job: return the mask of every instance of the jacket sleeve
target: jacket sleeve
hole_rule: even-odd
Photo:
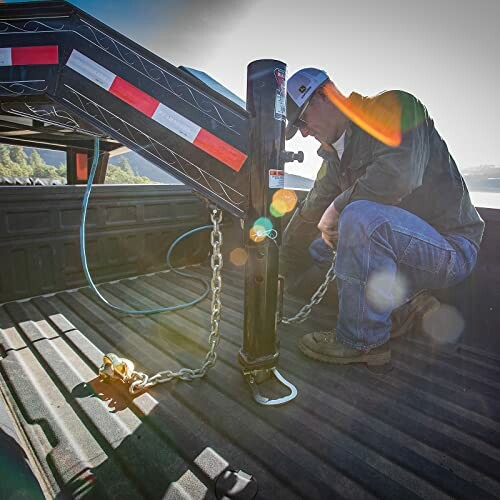
[[[339,159],[333,159],[328,161],[324,161],[318,173],[314,184],[301,206],[300,211],[301,216],[304,220],[314,224],[316,227],[324,212],[332,202],[341,192],[338,180],[338,169]]]
[[[280,252],[280,273],[286,275],[290,272],[297,274],[302,267],[310,265],[310,261],[308,248],[315,237],[319,236],[317,225],[323,213],[341,191],[338,185],[336,169],[338,165],[338,160],[324,161],[317,175],[316,181],[305,199],[295,211],[284,232]]]
[[[423,105],[414,98],[405,104],[402,119],[402,139],[400,145],[395,147],[388,146],[376,140],[371,161],[367,167],[365,173],[348,188],[335,198],[334,202],[336,210],[340,213],[350,202],[358,200],[367,200],[389,205],[399,205],[404,198],[421,185],[430,154],[429,137],[429,128],[432,124]],[[406,123],[407,130],[403,128]]]

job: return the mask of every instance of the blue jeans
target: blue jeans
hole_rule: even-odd
[[[341,213],[339,223],[339,234],[335,268],[339,298],[339,311],[336,330],[338,339],[352,348],[366,350],[382,345],[389,340],[391,325],[391,311],[424,289],[435,289],[448,287],[457,284],[468,276],[474,268],[477,257],[477,247],[467,239],[453,234],[442,235],[426,222],[415,215],[398,207],[361,200],[350,203]],[[318,265],[325,267],[332,262],[332,250],[319,238],[310,245],[310,254]]]

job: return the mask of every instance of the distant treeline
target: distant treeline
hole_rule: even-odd
[[[15,146],[0,144],[0,177],[34,177],[66,181],[66,165],[61,161],[58,166],[47,163],[43,156],[50,161],[57,162],[52,151],[27,148],[29,155],[22,146]],[[105,183],[114,184],[177,183],[181,182],[134,153],[127,153],[111,159],[108,165]],[[492,165],[483,165],[460,169],[470,191],[481,191],[500,192],[500,166]],[[292,189],[310,189],[313,180],[287,173],[286,185]]]
[[[66,178],[66,165],[62,162],[57,166],[47,164],[36,149],[32,149],[28,156],[22,146],[15,146],[0,144],[0,177],[36,177],[48,179],[56,179],[64,181]],[[125,157],[121,156],[117,158],[116,164],[112,163],[108,164],[105,183],[110,184],[144,184],[153,182],[148,177],[137,175],[133,168]]]

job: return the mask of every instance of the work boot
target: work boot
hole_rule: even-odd
[[[425,314],[438,310],[440,306],[440,302],[434,297],[427,292],[422,292],[409,301],[393,311],[391,319],[392,319],[392,324],[390,337],[392,340],[408,333],[416,326],[420,325],[422,319]]]
[[[338,364],[365,363],[368,365],[383,365],[390,362],[391,358],[391,352],[387,345],[383,345],[379,347],[365,351],[351,348],[342,343],[337,339],[335,331],[330,332],[315,332],[304,335],[299,342],[299,349],[307,356],[325,362]]]

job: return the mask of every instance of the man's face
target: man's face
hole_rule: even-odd
[[[332,144],[338,140],[346,128],[348,121],[341,111],[325,96],[317,92],[313,96],[301,117],[299,124],[299,129],[303,137],[312,136],[321,143]]]

